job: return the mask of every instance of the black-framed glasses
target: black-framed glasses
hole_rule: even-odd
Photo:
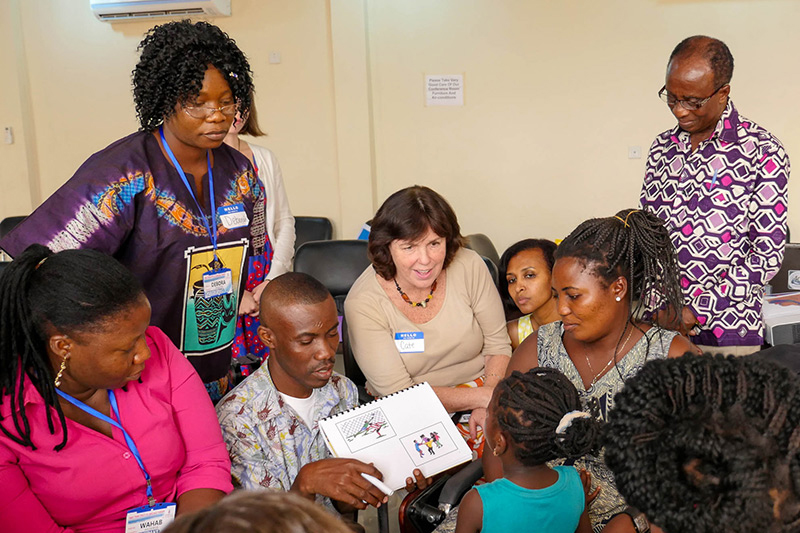
[[[229,104],[219,107],[193,106],[183,106],[183,110],[191,117],[197,119],[206,119],[218,111],[227,116],[235,116],[237,109],[237,104]]]
[[[709,96],[703,99],[695,98],[688,98],[684,100],[680,100],[676,98],[667,91],[664,85],[658,92],[659,97],[671,108],[678,104],[685,109],[691,111],[697,110],[704,106],[707,102],[723,88],[729,84],[725,83],[718,88]]]

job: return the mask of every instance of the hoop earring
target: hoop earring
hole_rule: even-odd
[[[62,360],[60,368],[54,381],[54,384],[56,388],[60,387],[63,374],[66,368],[68,355],[61,359]]]

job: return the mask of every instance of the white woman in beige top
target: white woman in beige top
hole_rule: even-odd
[[[414,186],[395,193],[386,200],[373,219],[369,242],[369,253],[372,263],[354,284],[345,303],[345,312],[354,355],[368,382],[367,387],[371,394],[382,396],[424,381],[429,382],[448,411],[472,411],[469,428],[471,437],[476,437],[476,426],[482,426],[493,389],[504,374],[511,352],[501,300],[483,260],[473,251],[463,248],[458,221],[450,205],[436,192],[426,187]]]

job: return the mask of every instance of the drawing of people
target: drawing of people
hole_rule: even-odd
[[[437,432],[431,432],[430,437],[431,439],[435,444],[437,448],[441,448],[443,446],[440,441],[440,438]]]
[[[375,422],[370,424],[369,427],[370,430],[374,430],[377,434],[378,437],[382,437],[381,433],[380,432],[381,428],[385,425],[385,421],[378,421],[380,422]]]
[[[419,453],[420,457],[420,458],[424,458],[424,456],[420,443],[416,440],[414,440],[414,443],[416,451]]]
[[[428,449],[428,453],[431,455],[435,455],[435,451],[433,449],[433,441],[430,439],[424,436],[424,434],[420,436],[423,442],[427,447]]]

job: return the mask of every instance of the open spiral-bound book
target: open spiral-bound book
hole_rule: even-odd
[[[383,473],[383,482],[393,490],[397,490],[405,486],[405,479],[413,476],[413,470],[418,467],[427,478],[431,476],[472,459],[473,455],[430,385],[424,382],[324,419],[318,424],[334,457],[354,458],[367,463],[372,463]]]

